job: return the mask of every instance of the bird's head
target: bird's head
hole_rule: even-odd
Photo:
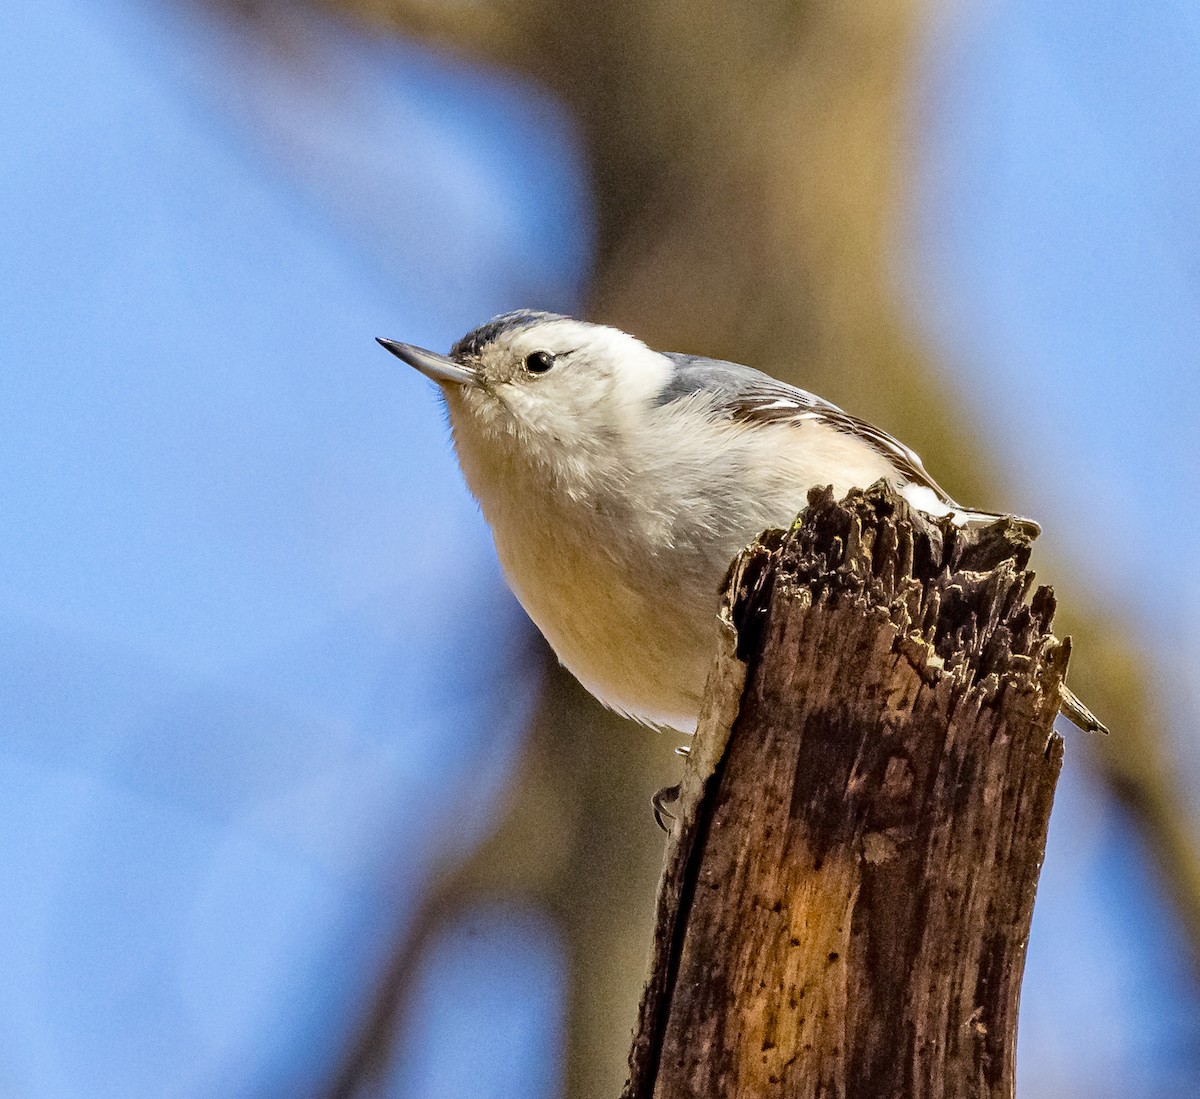
[[[406,344],[380,339],[382,346],[442,386],[461,456],[466,462],[466,450],[516,454],[558,476],[577,464],[620,453],[626,433],[636,427],[671,378],[672,362],[634,337],[613,328],[579,321],[557,314],[524,310],[499,316],[459,339],[448,356]]]

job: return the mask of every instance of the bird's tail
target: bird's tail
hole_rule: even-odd
[[[1060,713],[1082,731],[1108,735],[1109,730],[1065,684],[1060,686]],[[1040,527],[1035,521],[1021,517],[958,508],[952,513],[955,523],[962,526],[982,525],[1004,519],[1012,521],[1021,532],[1033,540],[1040,534]]]
[[[1021,532],[1033,540],[1037,538],[1041,532],[1040,526],[1036,521],[1022,517],[960,508],[956,508],[952,513],[954,521],[958,526],[974,526],[987,524],[1003,519],[1011,520]]]
[[[1060,708],[1059,712],[1081,730],[1090,733],[1101,733],[1105,735],[1109,735],[1109,730],[1071,690],[1064,684],[1060,684]]]
[[[1026,518],[963,508],[947,503],[943,512],[933,514],[950,514],[954,523],[961,527],[980,526],[1006,519],[1031,541],[1037,538],[1040,533],[1040,524]],[[1109,730],[1071,690],[1064,685],[1060,685],[1060,713],[1084,732],[1108,734]]]

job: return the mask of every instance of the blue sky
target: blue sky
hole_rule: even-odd
[[[537,690],[527,626],[499,577],[486,531],[460,484],[432,387],[381,352],[371,337],[391,333],[441,346],[480,318],[534,296],[569,306],[579,286],[588,235],[584,201],[566,188],[565,124],[526,91],[399,46],[372,43],[324,25],[317,47],[327,83],[300,94],[302,74],[167,7],[60,1],[0,11],[3,171],[0,177],[0,357],[5,367],[0,469],[6,528],[0,543],[0,682],[0,864],[8,886],[0,903],[0,1091],[25,1096],[309,1094],[334,1062],[381,958],[412,911],[438,859],[471,843],[489,823]],[[559,972],[555,943],[541,936],[526,949],[533,972]],[[577,242],[536,263],[553,239]]]

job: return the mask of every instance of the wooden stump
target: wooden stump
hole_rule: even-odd
[[[920,1099],[1012,1096],[1019,985],[1063,742],[1052,730],[1070,647],[1050,634],[1054,595],[1040,587],[1030,602],[1029,540],[1008,520],[969,533],[922,519],[882,485],[839,501],[817,489],[791,532],[766,534],[740,556],[731,573],[723,614],[729,643],[710,678],[704,715],[687,766],[660,895],[652,968],[633,1045],[626,1099],[714,1099],[764,1096]]]

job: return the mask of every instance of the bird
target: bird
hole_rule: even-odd
[[[605,706],[652,727],[694,733],[717,636],[720,589],[734,555],[766,528],[789,527],[813,486],[830,486],[838,496],[883,479],[916,510],[964,526],[994,521],[1002,515],[962,507],[930,476],[917,454],[893,436],[824,399],[748,366],[696,355],[657,351],[623,330],[550,312],[524,309],[502,314],[462,336],[447,355],[382,337],[378,343],[440,386],[461,471],[489,526],[506,580],[563,665]],[[1077,723],[1100,723],[1064,687],[1064,712]],[[1040,531],[1033,520],[1012,518],[1032,538]]]

